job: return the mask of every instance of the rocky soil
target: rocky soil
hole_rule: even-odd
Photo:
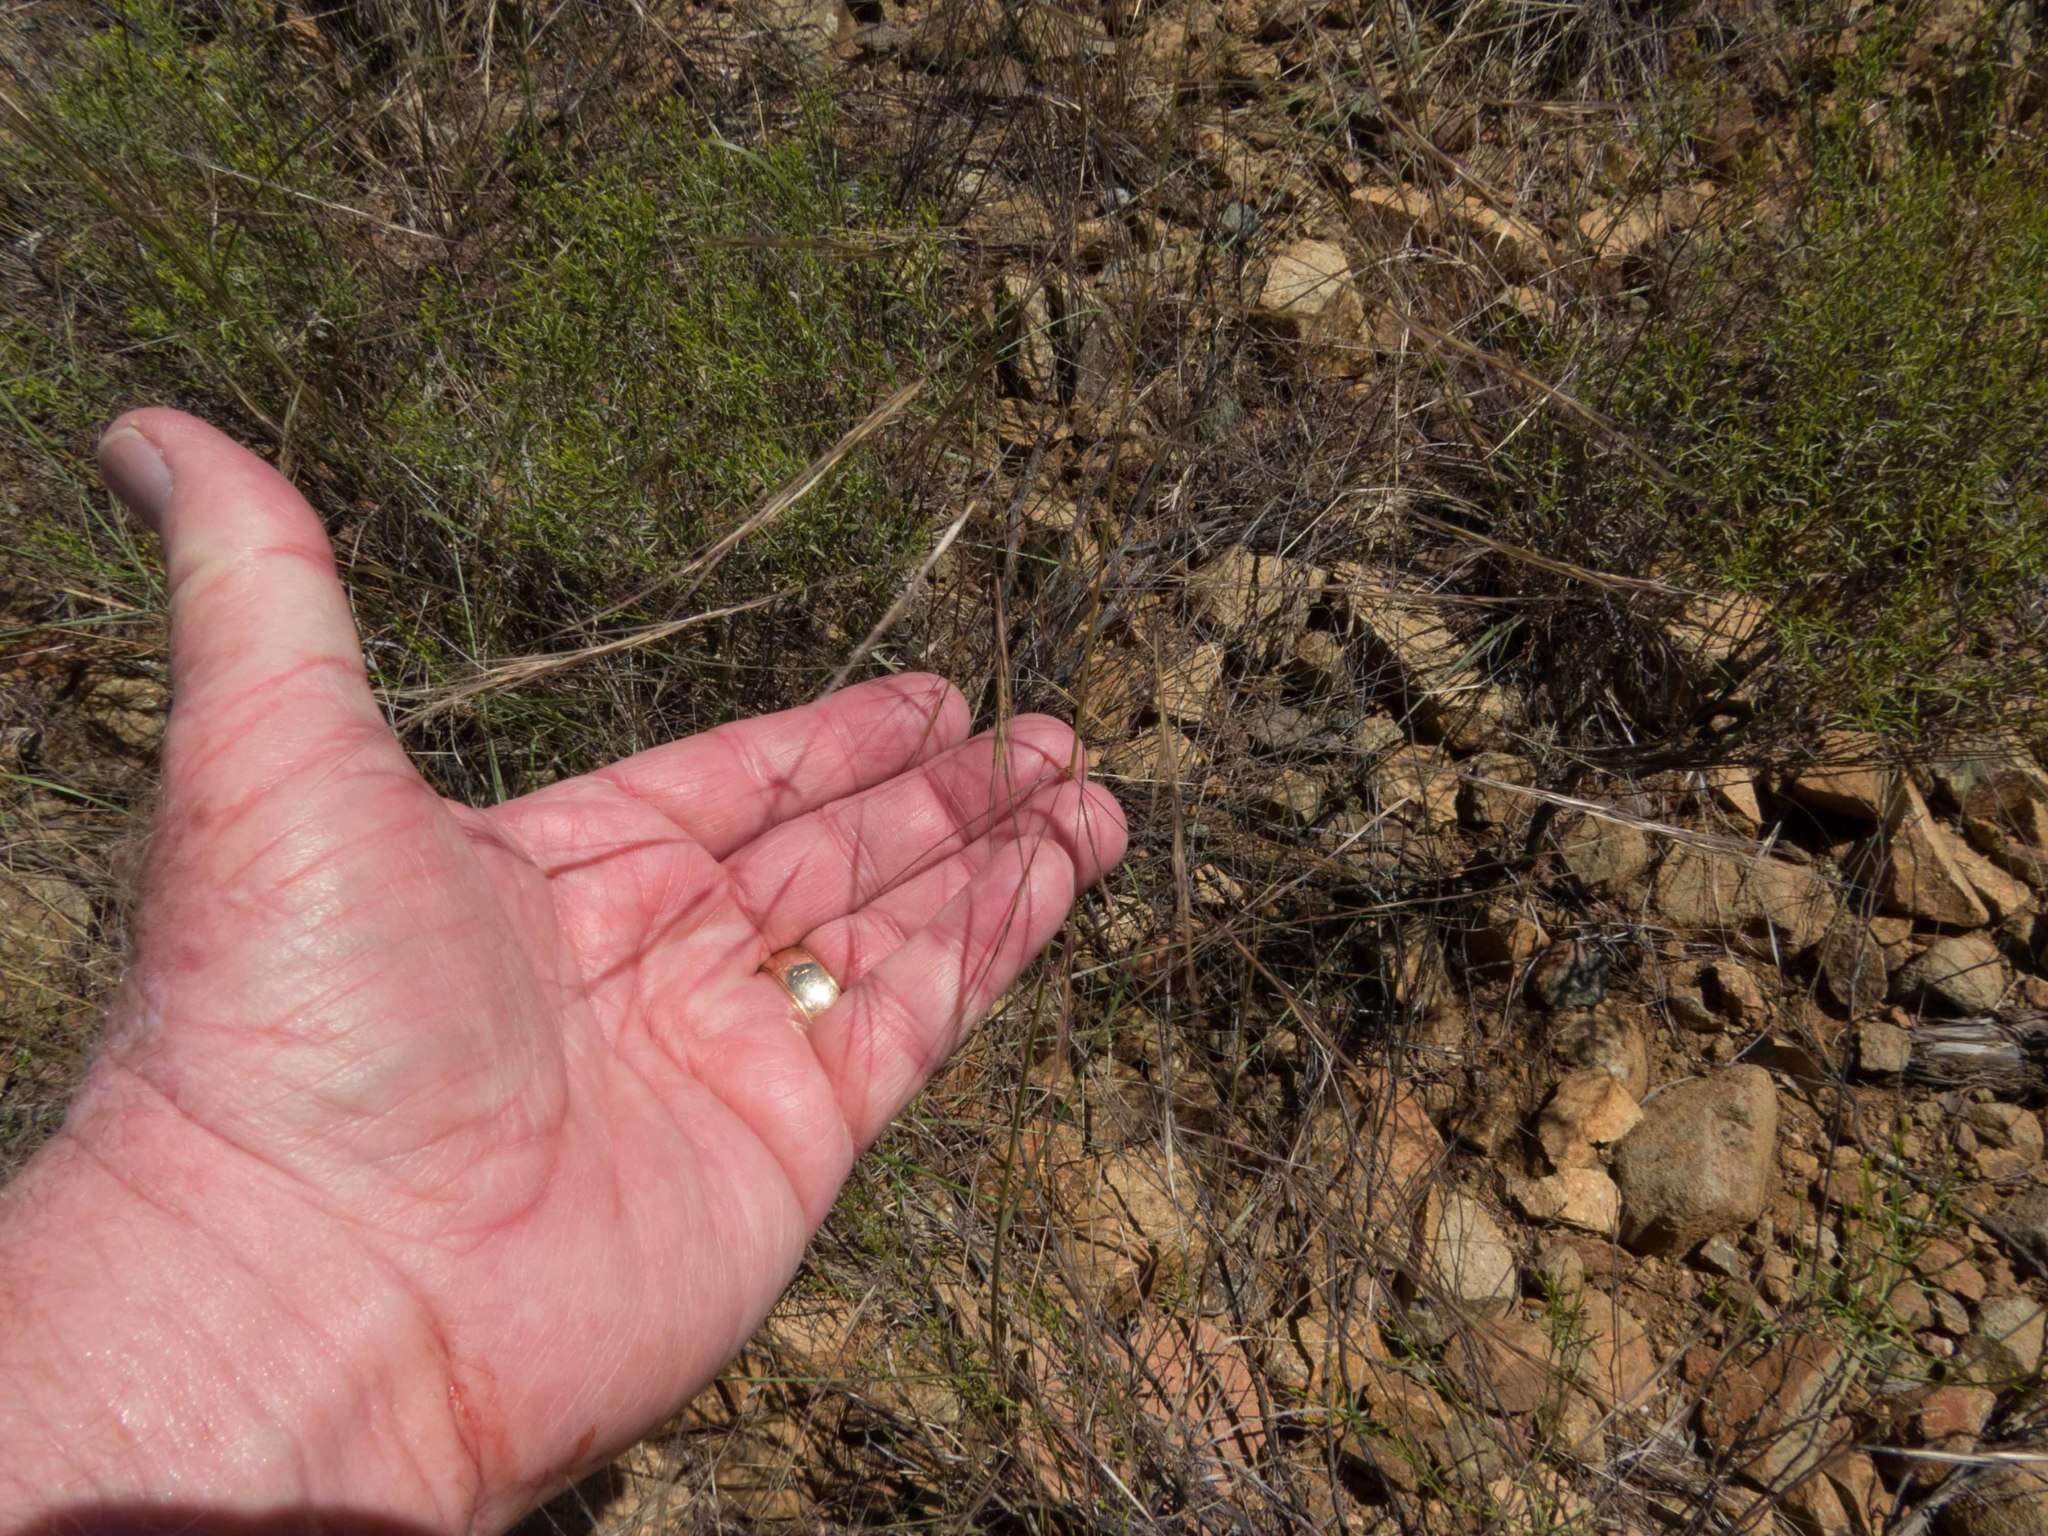
[[[1520,895],[1445,909],[1395,984],[1423,998],[1423,1026],[1390,1070],[1351,1058],[1314,1019],[1273,1019],[1228,1101],[1206,1081],[1175,1083],[1142,1036],[1088,1066],[1088,1130],[1063,1121],[1073,1070],[1056,1050],[1034,1070],[1043,1091],[1009,1162],[1000,1124],[982,1196],[1004,1179],[1038,1180],[1008,1237],[1030,1256],[1032,1306],[995,1321],[985,1252],[933,1284],[924,1359],[889,1378],[894,1412],[948,1441],[948,1458],[982,1464],[957,1376],[962,1355],[1006,1349],[993,1374],[1021,1397],[1014,1450],[1054,1501],[1086,1503],[1177,1470],[1185,1509],[1280,1507],[1342,1529],[1647,1529],[1676,1520],[1716,1529],[1879,1532],[1931,1517],[1944,1532],[2048,1530],[2048,1479],[1977,1453],[2034,1443],[2048,1268],[2040,1051],[2048,1017],[2048,774],[2024,754],[1987,752],[1915,768],[1885,768],[1877,742],[1837,743],[1871,765],[1810,774],[1675,776],[1654,800],[1550,802],[1511,791],[1526,765],[1493,749],[1459,748],[1412,713],[1374,754],[1335,744],[1271,796],[1273,818],[1343,827],[1332,861],[1402,854],[1453,868],[1512,862]],[[721,1494],[751,1518],[811,1519],[835,1503],[817,1448],[847,1449],[854,1402],[906,1326],[886,1308],[831,1294],[794,1300],[740,1377],[755,1417],[725,1387],[691,1409],[682,1444],[744,1424],[783,1438],[761,1450],[765,1491]],[[1147,901],[1122,899],[1089,945],[1101,964],[1165,963]],[[1349,579],[1267,565],[1274,587],[1351,605]],[[1343,649],[1367,666],[1391,620],[1368,608]],[[1222,864],[1192,887],[1250,899]],[[1069,1328],[1086,1325],[1099,1356],[1080,1365]],[[650,1450],[645,1477],[675,1477],[678,1463]],[[944,1112],[971,1112],[973,1089],[954,1084]]]
[[[1579,89],[1528,101],[1500,74],[1483,110],[1421,81],[1319,115],[1381,38],[1350,12],[1272,3],[1006,8],[971,0],[768,0],[686,13],[677,58],[637,77],[648,94],[747,77],[831,91],[875,144],[899,137],[909,180],[948,167],[939,229],[990,362],[954,424],[951,493],[981,514],[922,586],[881,662],[951,671],[985,711],[1013,702],[1072,713],[1134,820],[1134,857],[854,1181],[805,1274],[731,1373],[614,1469],[551,1506],[533,1528],[618,1531],[926,1525],[1076,1530],[2048,1532],[2048,1471],[2035,1466],[2048,1283],[2048,776],[2038,740],[1959,728],[1918,747],[1785,715],[1765,605],[1655,568],[1598,572],[1457,523],[1479,408],[1548,409],[1489,359],[1522,329],[1589,306],[1639,318],[1697,235],[1789,159],[1810,84],[1676,28],[1668,46],[1723,83],[1676,146],[1532,127],[1591,112]],[[166,699],[157,647],[49,625],[0,658],[7,858],[0,865],[0,1095],[10,1157],[48,1133],[119,960],[121,905]],[[1900,86],[1939,99],[1980,63],[1988,6],[1935,7]],[[1844,58],[1880,24],[1855,6]]]
[[[2040,1062],[2048,1036],[2048,772],[2021,742],[1961,739],[1921,757],[1848,731],[1622,769],[1570,757],[1579,735],[1542,668],[1497,663],[1483,567],[1522,553],[1436,540],[1397,472],[1262,524],[1258,490],[1205,477],[1205,434],[1270,432],[1286,414],[1245,372],[1369,413],[1435,335],[1438,301],[1384,275],[1419,258],[1458,263],[1470,311],[1538,318],[1628,285],[1706,223],[1772,127],[1739,93],[1664,183],[1546,183],[1483,125],[1444,139],[1459,174],[1421,186],[1366,160],[1318,160],[1241,103],[1262,84],[1312,78],[1334,38],[1273,5],[1047,17],[1008,34],[974,5],[930,4],[857,19],[822,65],[873,79],[1004,56],[991,89],[1019,115],[1039,87],[1114,68],[1142,101],[1192,103],[1184,129],[1200,192],[1060,201],[1011,158],[993,155],[966,223],[989,318],[1006,341],[981,488],[1007,515],[1038,632],[1078,632],[1079,652],[1037,642],[1157,854],[1079,924],[1056,1001],[1028,1000],[937,1096],[932,1112],[988,1125],[963,1194],[929,1204],[925,1283],[794,1299],[739,1379],[795,1378],[701,1401],[614,1508],[679,1479],[737,1423],[779,1439],[748,1466],[769,1486],[719,1506],[754,1519],[874,1518],[823,1465],[875,1434],[864,1393],[881,1392],[908,1499],[922,1478],[986,1475],[990,1500],[1173,1528],[2048,1531],[2048,1477],[1977,1455],[2036,1435],[2048,1253]],[[1635,720],[1754,722],[1771,707],[1765,606],[1748,596],[1647,583],[1627,604]],[[1222,309],[1246,338],[1227,389],[1197,387],[1185,339],[1161,350],[1156,328],[1211,323]],[[986,609],[941,573],[927,622],[972,649]],[[1218,235],[1252,230],[1230,295],[1215,294]],[[1029,1082],[1007,1117],[977,1095],[1002,1062]],[[1176,475],[1218,500],[1190,518],[1160,487]],[[910,1332],[924,1341],[879,1387],[873,1362]]]

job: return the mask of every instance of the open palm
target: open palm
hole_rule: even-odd
[[[76,1125],[117,1113],[146,1127],[167,1171],[203,1156],[236,1160],[258,1212],[229,1225],[261,1233],[263,1220],[331,1229],[337,1251],[385,1276],[436,1355],[484,1526],[656,1421],[716,1373],[768,1311],[860,1150],[875,1138],[1125,846],[1116,802],[1083,778],[1072,732],[1040,716],[970,739],[965,701],[937,678],[897,676],[786,713],[730,725],[482,812],[442,800],[419,777],[378,712],[320,522],[279,474],[199,421],[149,410],[118,423],[104,451],[111,478],[159,522],[172,584],[174,705],[133,967]],[[804,1029],[763,958],[801,941],[845,984],[844,997]]]

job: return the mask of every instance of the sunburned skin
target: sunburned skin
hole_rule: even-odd
[[[108,435],[108,476],[163,534],[173,596],[173,708],[131,972],[110,1015],[108,1040],[65,1129],[0,1203],[0,1297],[21,1299],[0,1349],[0,1396],[41,1402],[40,1414],[0,1413],[0,1502],[21,1520],[161,1498],[225,1517],[280,1508],[331,1508],[426,1529],[495,1529],[674,1410],[736,1353],[789,1279],[854,1161],[1125,848],[1122,812],[1085,776],[1071,730],[1043,716],[972,736],[965,701],[939,678],[898,676],[654,750],[486,811],[443,802],[419,777],[378,711],[319,520],[280,476],[207,426],[169,411],[143,411]],[[800,942],[846,990],[800,1031],[766,957]]]

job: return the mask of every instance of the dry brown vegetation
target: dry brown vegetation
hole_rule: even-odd
[[[534,1529],[2026,1530],[2048,1529],[2048,1484],[2001,1456],[2036,1445],[2048,1212],[2037,1041],[2048,1018],[2048,778],[2042,771],[2048,242],[2038,22],[2022,6],[1369,0],[653,4],[560,8],[367,0],[308,10],[223,2],[203,7],[19,5],[0,20],[0,136],[25,169],[0,195],[0,547],[0,1147],[18,1161],[55,1122],[112,979],[164,692],[157,578],[86,469],[95,424],[143,396],[200,408],[277,455],[329,516],[394,722],[447,793],[487,800],[875,669],[930,667],[958,678],[984,723],[1027,708],[1074,716],[1132,814],[1133,856],[855,1178],[790,1297],[729,1377],[616,1467],[536,1515]]]

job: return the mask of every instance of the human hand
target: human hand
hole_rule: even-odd
[[[411,766],[372,698],[346,599],[317,516],[275,470],[196,419],[149,409],[121,418],[101,446],[108,481],[162,536],[171,587],[173,702],[131,970],[110,1013],[108,1038],[64,1129],[0,1201],[0,1491],[22,1513],[167,1499],[215,1513],[323,1509],[441,1529],[494,1529],[677,1408],[737,1351],[787,1282],[852,1163],[1062,922],[1076,893],[1122,856],[1124,820],[1110,795],[1084,780],[1073,733],[1043,716],[969,739],[966,703],[939,679],[903,676],[855,687],[799,710],[722,727],[482,812],[439,799]],[[801,1029],[763,957],[800,940],[846,985],[838,1004]]]

